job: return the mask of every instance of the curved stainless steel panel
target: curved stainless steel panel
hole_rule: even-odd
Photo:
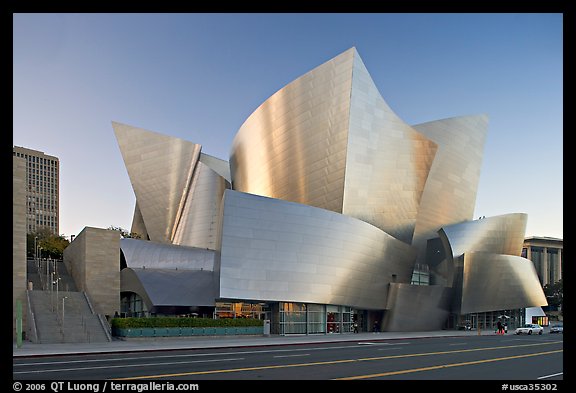
[[[147,240],[148,238],[148,233],[141,213],[137,202],[136,200],[133,218],[131,228],[131,232],[139,235],[140,239]]]
[[[422,331],[439,330],[443,329],[445,321],[449,314],[450,298],[452,294],[452,290],[448,287],[432,285],[426,286],[392,283],[390,286],[387,309],[384,317],[383,330],[388,331]]]
[[[461,309],[462,314],[487,311],[548,305],[533,264],[530,260],[518,256],[494,254],[483,252],[472,252],[464,254],[464,270]]]
[[[384,101],[357,52],[354,52],[353,74],[351,91],[350,118],[343,204],[342,213],[360,219],[377,227],[398,239],[410,244],[412,238],[421,197],[437,150],[436,144],[401,120]]]
[[[225,179],[229,183],[231,183],[231,178],[229,162],[206,154],[202,153],[200,155],[199,161],[207,166],[214,171],[219,175]]]
[[[355,50],[350,49],[295,80],[271,96],[252,113],[240,128],[233,141],[230,160],[233,190],[265,196],[341,212],[344,184],[352,75],[352,68]]]
[[[187,192],[194,167],[200,155],[201,146],[187,141],[135,127],[113,122],[113,127],[136,197],[141,214],[150,239],[154,241],[170,243],[172,238],[175,223],[183,207],[184,198]]]
[[[132,268],[161,269],[188,270],[196,270],[213,271],[215,266],[216,252],[211,250],[202,249],[190,247],[172,245],[143,240],[126,238],[120,240],[120,246],[126,260],[127,267]]]
[[[146,305],[146,310],[151,310],[154,305],[149,297],[147,292],[142,283],[132,268],[126,268],[121,270],[120,275],[120,283],[121,281],[120,290],[122,292],[132,292],[138,294],[143,300]]]
[[[224,191],[227,187],[227,183],[224,178],[202,162],[198,162],[195,169],[189,189],[185,205],[179,220],[175,225],[176,229],[172,242],[173,244],[187,246],[211,249],[216,251],[219,236],[218,219],[220,212],[220,204]]]
[[[513,213],[503,215],[490,217],[443,227],[438,232],[439,236],[446,239],[445,244],[449,244],[449,249],[446,255],[451,255],[454,259],[465,253],[479,251],[518,256],[521,254],[525,233],[527,221],[527,215],[524,213]]]
[[[418,131],[439,145],[423,194],[418,212],[413,240],[411,244],[419,249],[418,263],[423,262],[427,239],[438,237],[436,233],[441,227],[458,223],[472,219],[474,211],[489,117],[483,115],[448,118],[412,126]]]
[[[122,269],[121,275],[122,283],[122,291],[128,291],[138,293],[145,301],[149,310],[154,306],[214,306],[217,295],[217,281],[214,276],[214,272],[206,271],[178,270],[166,269],[129,269]]]
[[[394,238],[377,228],[360,220],[326,210],[300,204],[228,190],[224,195],[221,258],[220,294],[222,298],[301,302],[344,305],[368,309],[383,309],[386,305],[389,282],[410,282],[416,251],[410,246]]]

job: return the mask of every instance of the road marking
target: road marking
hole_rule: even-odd
[[[398,350],[402,349],[397,347],[394,347],[390,348],[377,348],[378,351],[383,351],[394,350]]]
[[[310,354],[296,354],[292,355],[282,355],[272,356],[275,358],[282,358],[295,357],[310,356]]]
[[[563,375],[563,372],[559,372],[561,373],[557,373],[545,376],[538,377],[537,379],[544,379],[553,377],[561,375]]]
[[[453,343],[449,344],[449,346],[463,345],[467,345],[469,343]]]
[[[530,354],[512,356],[508,357],[489,359],[474,361],[441,365],[413,369],[394,371],[382,373],[341,378],[337,378],[334,380],[352,380],[365,379],[412,373],[417,372],[436,370],[438,369],[456,367],[487,363],[522,358],[545,355],[561,352],[564,350],[556,350],[552,351]]]
[[[356,344],[361,345],[367,345],[386,346],[407,345],[411,344],[410,342],[394,343],[384,343],[366,342],[359,342]]]
[[[22,374],[37,373],[73,371],[89,370],[96,369],[121,368],[132,367],[158,366],[179,364],[202,363],[220,362],[227,361],[241,360],[245,360],[245,358],[230,358],[226,359],[197,360],[193,361],[171,362],[155,363],[143,364],[121,365],[102,366],[84,367],[61,369],[32,370],[30,371],[16,371],[12,374]]]
[[[166,374],[149,375],[120,378],[114,378],[111,380],[122,380],[145,379],[188,376],[238,372],[288,368],[327,365],[341,364],[366,361],[371,361],[404,358],[426,356],[447,354],[493,350],[499,350],[507,348],[514,348],[534,346],[549,345],[553,343],[540,343],[536,344],[530,344],[484,348],[467,349],[435,352],[397,355],[393,355],[368,358],[350,359],[305,363],[301,363],[282,365],[275,365],[241,368],[203,371],[190,372]]]
[[[52,361],[28,363],[14,363],[13,366],[33,366],[53,364],[89,363],[92,362],[103,362],[150,359],[170,358],[189,357],[196,357],[211,356],[226,355],[251,354],[259,354],[283,352],[290,352],[313,351],[339,349],[352,349],[357,347],[353,345],[348,345],[346,346],[339,346],[319,348],[307,348],[287,349],[265,350],[230,352],[218,352],[212,353],[192,354],[170,355],[151,356],[129,357],[122,357],[99,359],[73,360],[63,361]],[[93,356],[98,354],[89,354]],[[120,356],[120,354],[115,354],[116,356]],[[389,344],[392,345],[400,345],[398,344]]]

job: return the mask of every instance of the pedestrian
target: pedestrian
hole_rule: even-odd
[[[379,331],[379,322],[380,321],[376,320],[374,322],[373,328],[373,332],[375,333],[379,333],[380,329]]]
[[[498,319],[497,326],[497,334],[500,335],[504,334],[503,330],[503,326],[501,321],[499,320]]]

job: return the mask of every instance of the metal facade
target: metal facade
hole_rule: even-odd
[[[546,305],[546,300],[531,262],[520,257],[527,216],[521,212],[472,221],[488,123],[487,115],[455,117],[411,126],[402,121],[385,102],[355,48],[351,48],[286,85],[262,103],[243,123],[233,140],[229,162],[203,154],[199,144],[114,122],[113,127],[137,198],[132,229],[153,242],[121,242],[131,273],[124,274],[135,289],[152,292],[157,299],[161,291],[184,292],[169,284],[166,273],[147,274],[145,270],[194,271],[199,284],[206,291],[197,295],[198,303],[206,304],[206,292],[220,299],[312,303],[350,306],[358,309],[385,310],[384,327],[390,330],[419,330],[439,327],[450,312],[462,313]],[[416,264],[430,267],[432,285],[410,286],[412,272]],[[211,285],[207,284],[207,271],[214,277]],[[173,279],[183,284],[188,278]]]
[[[357,219],[323,209],[281,200],[226,190],[224,200],[224,218],[222,228],[220,294],[223,298],[303,302],[346,305],[369,309],[385,309],[389,282],[409,282],[416,254],[412,247],[396,239],[370,224]]]

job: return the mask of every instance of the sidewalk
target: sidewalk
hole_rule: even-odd
[[[376,341],[413,338],[446,337],[479,336],[478,331],[441,330],[439,331],[415,332],[399,332],[332,334],[321,335],[259,336],[211,336],[172,338],[134,338],[102,343],[75,343],[53,344],[38,344],[27,341],[23,342],[19,349],[14,341],[13,348],[13,357],[100,353],[153,351],[168,350],[219,348],[284,345],[292,345],[314,343],[324,343],[358,341]],[[495,335],[494,331],[490,330],[480,331],[480,335]]]

